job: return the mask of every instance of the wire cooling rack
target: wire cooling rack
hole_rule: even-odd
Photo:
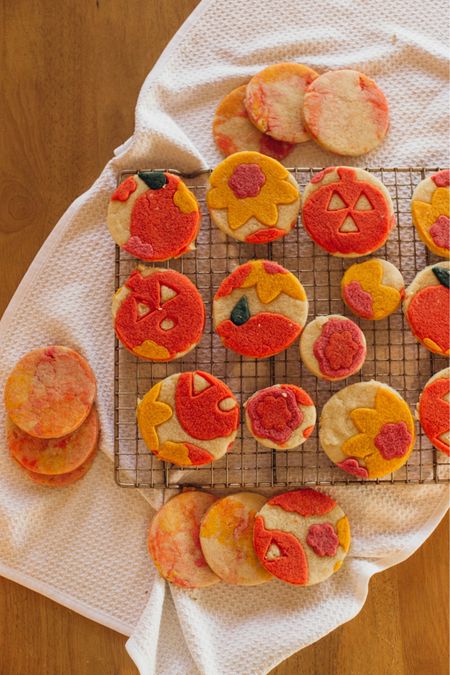
[[[139,434],[135,416],[137,398],[143,396],[154,383],[176,372],[199,369],[210,372],[224,380],[242,403],[255,391],[275,383],[300,384],[315,401],[319,418],[322,407],[332,394],[348,384],[373,378],[391,385],[404,397],[414,412],[421,390],[431,374],[447,366],[447,361],[432,354],[418,344],[405,323],[401,310],[381,321],[360,320],[348,311],[340,296],[340,281],[345,269],[357,259],[347,260],[329,255],[313,243],[299,221],[298,226],[287,236],[273,243],[252,245],[227,238],[210,220],[205,202],[208,171],[189,176],[180,174],[199,200],[202,216],[196,251],[162,265],[183,272],[196,284],[205,302],[207,318],[204,335],[197,348],[181,359],[165,364],[156,364],[137,359],[116,340],[114,392],[115,410],[115,480],[122,487],[177,487],[192,485],[215,488],[258,487],[291,487],[305,485],[355,484],[363,481],[344,472],[331,463],[319,445],[317,428],[307,441],[297,449],[286,451],[272,450],[257,444],[242,424],[232,449],[224,457],[208,466],[182,469],[161,461],[149,452]],[[309,300],[309,321],[318,315],[337,313],[348,315],[361,326],[367,340],[367,357],[361,372],[343,381],[332,383],[316,379],[300,362],[297,342],[287,350],[269,359],[259,360],[244,358],[225,348],[212,329],[212,299],[221,281],[240,264],[252,258],[273,259],[297,275],[303,284]],[[408,285],[418,270],[440,259],[430,253],[420,241],[411,222],[410,203],[413,190],[420,180],[440,169],[436,168],[372,168],[368,170],[382,181],[392,196],[398,223],[385,245],[374,254],[390,261],[400,269]],[[434,449],[417,424],[417,441],[409,460],[399,471],[370,483],[434,483],[450,481],[450,464],[446,456]],[[116,247],[115,272],[116,289],[122,285],[138,261]],[[302,190],[319,169],[289,168]],[[120,181],[137,171],[125,171],[119,177]]]

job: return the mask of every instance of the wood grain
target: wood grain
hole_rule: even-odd
[[[199,0],[157,0],[107,1],[2,0],[2,54],[1,95],[3,114],[1,133],[2,162],[0,168],[0,314],[3,310],[49,231],[72,200],[92,183],[116,147],[132,133],[135,100],[144,78],[177,28],[197,4]],[[372,578],[367,604],[357,617],[311,647],[291,657],[273,671],[273,675],[422,675],[447,675],[448,669],[448,517],[418,552],[405,563]],[[0,578],[0,675],[131,675],[137,672],[123,648],[126,638],[80,616],[31,591]]]

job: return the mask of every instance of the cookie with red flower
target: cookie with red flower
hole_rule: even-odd
[[[435,255],[450,258],[450,170],[446,169],[424,179],[416,187],[413,193],[411,206],[413,222],[422,241]]]
[[[421,425],[425,433],[435,448],[447,455],[450,456],[450,368],[445,368],[433,375],[426,384],[420,396],[419,402],[417,406],[417,414]]]

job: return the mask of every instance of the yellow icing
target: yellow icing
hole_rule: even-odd
[[[346,553],[348,552],[350,545],[351,540],[350,529],[348,518],[345,516],[338,521],[336,525],[339,543]]]
[[[450,350],[448,350],[444,352],[440,346],[434,341],[428,337],[424,337],[423,344],[431,351],[437,354],[446,355],[444,356],[450,355]]]
[[[382,264],[377,260],[369,260],[362,263],[358,263],[351,266],[344,274],[341,284],[342,288],[355,281],[359,283],[363,290],[370,294],[372,298],[373,319],[380,319],[392,313],[397,309],[401,302],[401,293],[396,289],[382,284],[383,270]]]
[[[292,273],[281,273],[271,274],[265,271],[263,261],[252,261],[251,265],[252,267],[251,272],[241,285],[241,288],[249,288],[256,285],[256,291],[261,302],[265,304],[270,303],[282,293],[294,298],[301,300],[306,300],[306,295],[302,286],[298,279]]]
[[[170,353],[164,346],[160,345],[152,340],[149,339],[144,341],[141,345],[133,347],[133,352],[142,357],[154,360],[166,360],[170,357]]]
[[[429,233],[430,228],[441,215],[450,216],[450,190],[446,187],[439,187],[432,193],[431,203],[423,202],[415,199],[412,203],[412,211],[413,219],[420,237],[428,247],[432,251],[440,256],[449,257],[449,249],[440,247],[434,242]]]
[[[334,565],[333,570],[333,572],[337,572],[341,567],[343,563],[343,561],[342,560],[338,560]]]
[[[192,192],[188,189],[184,183],[180,181],[180,182],[174,195],[173,200],[174,203],[181,212],[187,214],[194,212],[198,210],[198,205],[196,200]]]
[[[150,389],[141,402],[137,410],[137,417],[140,430],[143,438],[147,446],[154,451],[158,450],[159,446],[159,441],[155,427],[169,420],[173,414],[172,408],[166,403],[157,400],[159,395],[162,383],[160,381]]]
[[[159,448],[158,453],[158,457],[163,460],[175,463],[181,466],[190,466],[192,462],[189,457],[189,452],[187,446],[184,444],[171,441],[165,441]]]

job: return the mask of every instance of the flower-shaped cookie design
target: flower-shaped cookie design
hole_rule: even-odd
[[[400,305],[404,292],[403,278],[399,271],[388,261],[374,258],[363,262],[354,264],[346,270],[341,282],[342,295],[345,302],[352,311],[359,316],[366,319],[378,320],[384,318],[394,312]]]
[[[450,253],[450,170],[445,170],[426,179],[419,184],[413,193],[412,206],[413,221],[422,240],[433,252],[440,256],[449,257]]]

